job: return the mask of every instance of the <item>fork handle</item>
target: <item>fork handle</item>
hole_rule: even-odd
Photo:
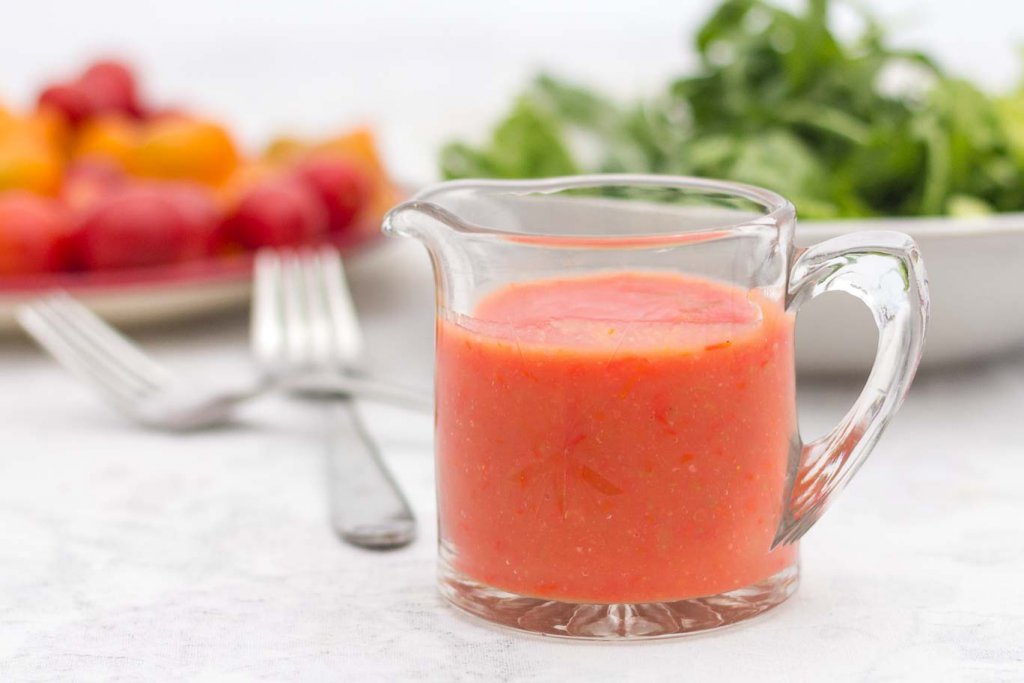
[[[389,549],[404,546],[414,539],[416,531],[415,520],[408,504],[382,459],[375,443],[370,436],[353,401],[345,398],[320,399],[327,406],[328,426],[328,492],[332,525],[338,535],[347,542],[364,548]]]
[[[345,398],[353,396],[405,408],[427,412],[432,411],[433,401],[428,392],[373,378],[346,373],[338,373],[327,375],[300,376],[283,381],[289,390],[312,397],[325,397]]]
[[[428,392],[376,379],[338,373],[332,375],[290,376],[278,377],[266,376],[232,389],[221,396],[219,402],[224,410],[230,410],[236,405],[272,392],[283,391],[306,398],[320,400],[345,400],[353,397],[428,413],[432,411],[433,401]]]

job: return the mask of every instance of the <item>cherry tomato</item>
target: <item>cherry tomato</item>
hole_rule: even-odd
[[[72,157],[77,158],[89,158],[96,157],[113,161],[123,169],[128,169],[131,165],[140,142],[140,132],[138,124],[120,115],[104,115],[90,120],[81,126],[72,146]]]
[[[138,97],[136,78],[130,68],[121,61],[105,60],[94,63],[84,71],[77,81],[78,87],[84,91],[91,101],[94,114],[114,112],[133,117],[139,117],[144,113]]]
[[[356,218],[367,205],[371,197],[372,189],[371,181],[360,167],[343,158],[321,154],[310,158],[298,165],[295,170],[296,176],[311,188],[323,204],[329,217],[329,228],[332,233],[341,233],[352,226]]]
[[[122,188],[103,198],[83,216],[79,226],[78,247],[81,264],[88,269],[142,267],[173,263],[192,258],[204,253],[208,248],[213,225],[200,225],[199,211],[193,202],[196,196],[185,198],[180,186],[161,183],[136,183]]]
[[[88,92],[77,83],[58,83],[45,88],[38,97],[38,110],[43,111],[48,111],[56,112],[63,116],[70,125],[75,126],[79,125],[95,113],[93,102]]]
[[[278,177],[260,183],[248,191],[224,222],[223,231],[227,240],[249,249],[285,246],[306,243],[316,240],[326,234],[329,220],[325,209],[313,191],[304,184],[293,179]]]
[[[0,194],[0,276],[21,275],[60,271],[68,265],[71,240],[72,224],[65,209],[57,201],[24,191],[10,191]]]
[[[54,83],[42,90],[37,99],[38,109],[58,112],[69,124],[76,127],[96,116],[104,114],[116,114],[139,119],[145,111],[139,99],[135,77],[128,66],[121,62],[107,60],[94,63],[83,72],[77,79]]]
[[[282,136],[271,141],[264,149],[260,157],[262,161],[272,165],[278,165],[291,163],[304,156],[312,150],[312,145],[298,138]]]
[[[51,147],[56,151],[62,152],[67,146],[70,135],[70,130],[67,123],[61,115],[51,109],[47,109],[24,116],[19,116],[8,113],[0,114],[0,144],[15,138],[30,139],[43,145]]]
[[[224,181],[238,165],[239,154],[231,138],[223,127],[213,123],[176,117],[169,117],[152,121],[143,132],[141,140],[133,156],[132,171],[142,176],[167,179],[187,179],[212,184],[218,184]]]
[[[385,170],[378,153],[375,138],[371,130],[365,127],[361,127],[350,132],[325,141],[315,147],[315,151],[347,159],[361,166],[374,180],[384,180],[386,176]]]
[[[59,187],[63,164],[62,158],[58,151],[35,137],[19,135],[0,136],[0,190],[21,189],[43,194],[54,194]]]
[[[220,246],[219,226],[221,214],[215,193],[209,187],[195,182],[182,181],[160,183],[162,190],[179,213],[189,237],[187,249],[184,254],[184,258],[189,259],[201,258],[213,254]]]
[[[263,182],[272,178],[275,174],[274,168],[267,163],[259,161],[240,164],[228,179],[217,188],[217,195],[220,202],[227,210],[233,210],[248,191]]]
[[[79,214],[91,208],[99,201],[110,193],[126,184],[128,179],[122,168],[109,159],[94,157],[73,161],[67,168],[62,179],[59,195],[60,200],[74,213]]]

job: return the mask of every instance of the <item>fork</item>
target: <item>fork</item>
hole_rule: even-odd
[[[65,292],[58,292],[17,308],[16,315],[19,323],[39,344],[67,368],[93,386],[116,408],[133,420],[149,428],[174,431],[185,431],[214,427],[230,421],[241,404],[272,391],[287,390],[316,391],[323,394],[356,395],[414,409],[430,410],[430,400],[423,394],[411,389],[349,374],[318,375],[314,377],[291,376],[283,373],[263,374],[247,385],[234,389],[214,391],[188,384]]]
[[[262,251],[256,257],[252,321],[252,349],[257,361],[270,377],[322,373],[345,376],[357,374],[363,347],[361,333],[338,253],[330,248],[296,251]],[[415,537],[415,521],[409,507],[366,430],[354,401],[349,397],[316,395],[309,397],[327,407],[328,427],[329,492],[332,525],[341,538],[355,545],[373,548],[395,548],[409,543]]]

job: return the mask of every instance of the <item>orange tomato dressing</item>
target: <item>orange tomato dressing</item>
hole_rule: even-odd
[[[439,509],[442,539],[454,568],[475,580],[511,592],[566,601],[610,603],[675,600],[715,594],[749,585],[777,573],[795,561],[795,547],[768,552],[781,512],[790,442],[795,430],[793,319],[774,302],[734,286],[675,274],[632,272],[514,284],[492,293],[479,303],[472,317],[439,319],[437,349],[437,442]]]

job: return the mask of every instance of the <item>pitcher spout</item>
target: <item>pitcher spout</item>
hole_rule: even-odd
[[[434,203],[415,199],[395,206],[385,216],[382,223],[382,231],[389,236],[412,237],[422,242],[432,250],[440,245],[445,235],[459,229],[459,219],[449,211]]]

